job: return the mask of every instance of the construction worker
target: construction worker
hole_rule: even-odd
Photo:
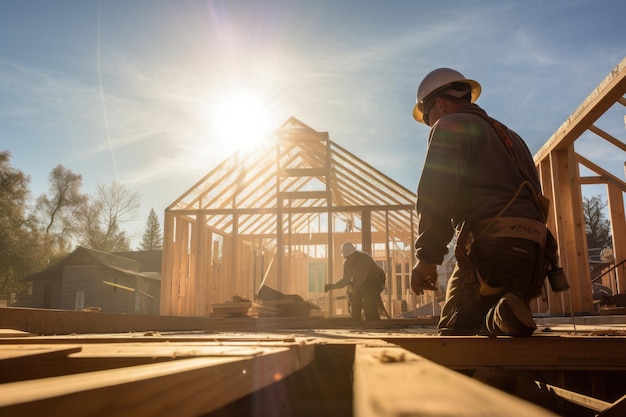
[[[514,132],[494,119],[474,103],[481,93],[481,85],[450,68],[439,68],[426,75],[419,85],[413,115],[416,120],[431,127],[425,161],[417,192],[418,235],[415,245],[417,261],[412,270],[411,286],[415,293],[423,294],[424,290],[436,290],[437,270],[456,231],[457,237],[455,252],[457,265],[448,283],[438,331],[443,335],[472,335],[476,334],[530,336],[536,328],[529,306],[530,300],[539,295],[545,276],[541,271],[547,230],[545,223],[547,213],[533,159],[524,141]]]
[[[357,250],[353,243],[347,242],[342,245],[342,254],[344,258],[342,278],[334,284],[326,284],[324,290],[327,292],[332,289],[338,289],[348,286],[348,295],[351,305],[351,314],[353,319],[360,321],[364,312],[365,320],[380,320],[379,308],[381,304],[380,294],[384,288],[385,284],[385,272],[369,254]]]

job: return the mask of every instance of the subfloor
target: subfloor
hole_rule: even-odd
[[[0,361],[0,415],[39,416],[149,416],[415,416],[625,416],[623,397],[626,393],[626,316],[605,316],[566,318],[538,318],[538,330],[531,338],[441,337],[436,334],[436,318],[398,319],[356,324],[349,319],[224,319],[180,318],[0,308]]]

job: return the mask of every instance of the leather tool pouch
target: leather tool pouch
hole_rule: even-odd
[[[459,270],[459,275],[463,283],[471,294],[477,299],[481,298],[479,282],[477,278],[477,271],[472,262],[468,254],[468,251],[471,246],[471,225],[469,221],[467,221],[462,224],[458,233],[455,249],[455,255]]]

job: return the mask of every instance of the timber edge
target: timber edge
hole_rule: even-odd
[[[203,317],[169,316],[116,313],[107,313],[96,311],[74,311],[8,307],[0,309],[0,328],[18,330],[40,335],[86,334],[162,331],[261,331],[320,328],[325,329],[366,329],[370,328],[389,329],[417,326],[435,327],[438,321],[438,317],[429,317],[406,319],[389,319],[372,322],[356,322],[347,317],[333,318],[306,317],[302,318],[269,317],[265,318],[227,318],[219,319]]]

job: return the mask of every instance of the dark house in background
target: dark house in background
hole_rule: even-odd
[[[23,279],[32,282],[32,297],[26,306],[36,308],[75,310],[94,308],[104,312],[125,313],[159,314],[159,304],[161,284],[161,270],[162,254],[161,250],[110,253],[79,247],[72,253],[49,268]]]

